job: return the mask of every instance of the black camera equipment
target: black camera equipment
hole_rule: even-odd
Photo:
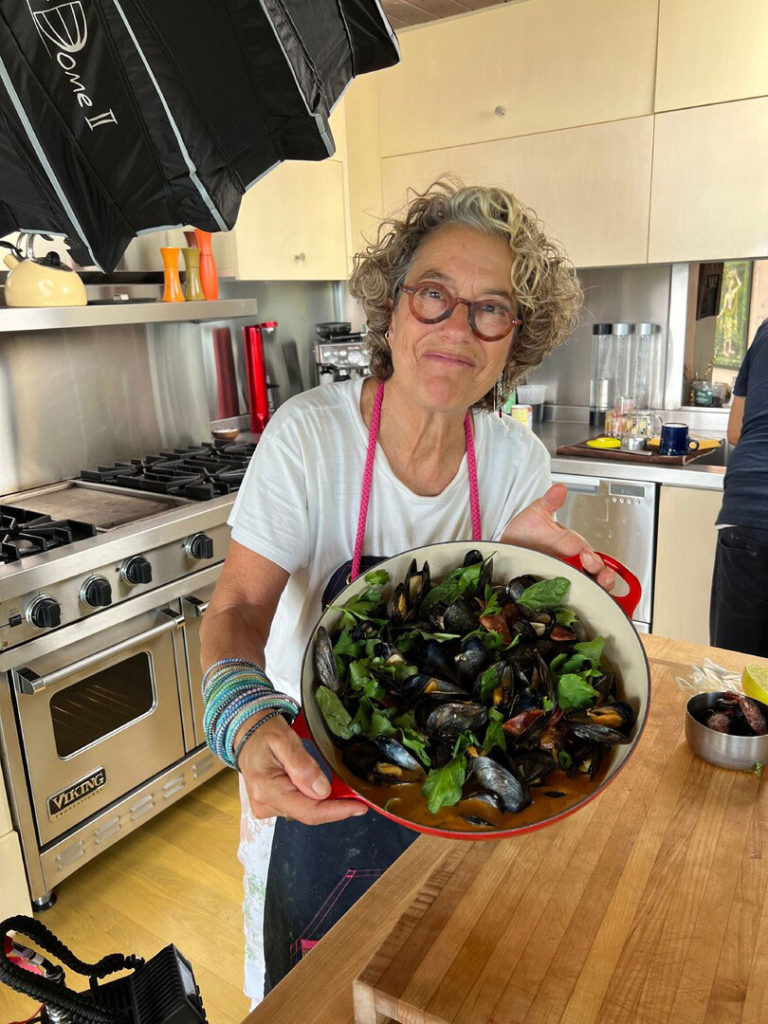
[[[0,922],[0,981],[21,992],[31,996],[41,1004],[40,1018],[43,1024],[207,1024],[204,1008],[191,966],[174,945],[168,945],[146,962],[141,957],[112,953],[92,965],[81,961],[47,928],[33,918],[19,915]],[[89,977],[89,990],[76,992],[66,988],[64,970],[35,951],[19,944],[14,933],[20,933],[30,939],[77,973]],[[122,970],[132,970],[131,974],[99,984],[101,979]]]

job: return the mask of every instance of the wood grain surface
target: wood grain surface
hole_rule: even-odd
[[[717,768],[693,756],[684,740],[684,707],[688,695],[675,681],[707,657],[736,672],[752,657],[650,636],[642,638],[651,661],[653,693],[646,731],[626,767],[603,793],[570,818],[534,833],[495,842],[461,842],[422,836],[248,1018],[248,1024],[289,1022],[480,1024],[627,1022],[692,1024],[735,1021],[760,1024],[768,1012],[768,865],[765,860],[767,809],[765,783],[752,774]]]

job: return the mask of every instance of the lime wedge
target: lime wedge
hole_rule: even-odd
[[[743,692],[748,696],[761,702],[768,706],[768,667],[755,664],[746,664],[742,673],[742,684]]]

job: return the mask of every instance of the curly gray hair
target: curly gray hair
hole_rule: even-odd
[[[547,238],[535,213],[521,204],[512,194],[498,187],[467,186],[453,178],[443,177],[434,182],[424,193],[416,193],[401,218],[389,218],[380,223],[376,241],[355,256],[349,287],[350,294],[361,301],[367,323],[371,371],[379,380],[386,380],[394,371],[386,336],[395,297],[405,280],[418,248],[431,233],[448,224],[472,227],[483,232],[508,238],[513,255],[511,281],[523,324],[513,342],[500,381],[505,394],[574,330],[584,297],[573,266],[557,244]],[[492,390],[477,404],[486,408],[493,404]]]

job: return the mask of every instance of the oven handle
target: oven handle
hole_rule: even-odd
[[[192,616],[196,618],[202,617],[208,607],[209,603],[208,601],[204,601],[192,595],[184,595],[182,598],[182,606],[189,605]]]
[[[11,671],[16,691],[20,694],[34,695],[38,693],[62,679],[107,658],[136,646],[181,626],[184,621],[172,609],[160,609],[161,614],[168,617],[166,621],[136,636],[130,637],[106,649],[94,653],[43,676],[38,675],[33,669],[26,667]]]

